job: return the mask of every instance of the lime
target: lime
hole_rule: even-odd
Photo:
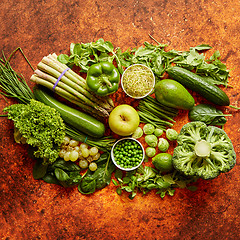
[[[154,157],[152,158],[152,162],[155,167],[162,172],[169,172],[173,170],[173,168],[172,155],[167,153],[160,153],[158,154]]]

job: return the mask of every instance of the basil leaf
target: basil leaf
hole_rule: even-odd
[[[213,106],[208,104],[201,104],[194,106],[189,112],[189,117],[190,121],[201,121],[207,124],[208,125],[216,125],[221,126],[225,124],[227,120],[225,116],[232,116],[229,114],[223,114],[223,112],[221,110],[217,109]]]

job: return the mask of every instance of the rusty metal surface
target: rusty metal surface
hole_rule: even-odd
[[[0,118],[0,164],[1,168],[0,189],[0,239],[7,239],[109,239],[113,240],[134,239],[185,239],[207,239],[240,239],[240,221],[238,215],[240,208],[239,202],[240,192],[239,175],[240,171],[239,167],[240,139],[239,135],[240,121],[239,111],[229,110],[234,116],[229,117],[225,129],[232,141],[237,154],[237,163],[233,170],[211,181],[198,181],[198,191],[177,190],[175,196],[162,199],[153,193],[143,197],[139,194],[134,200],[130,200],[125,196],[120,197],[116,194],[114,184],[90,196],[81,195],[76,188],[66,189],[33,179],[32,174],[33,163],[27,154],[26,146],[15,144],[13,140],[13,125],[4,118]],[[204,43],[211,45],[214,51],[219,50],[222,56],[222,60],[232,70],[230,82],[233,87],[226,90],[232,104],[238,104],[239,95],[240,56],[239,52],[240,40],[239,36],[240,22],[240,2],[235,0],[202,0],[190,1],[186,0],[112,1],[102,0],[88,1],[27,0],[23,1],[3,0],[0,3],[0,47],[8,56],[16,47],[21,47],[35,68],[44,55],[51,53],[68,53],[70,42],[88,42],[103,38],[124,50],[142,45],[144,41],[150,41],[148,34],[154,36],[159,42],[168,44],[168,49],[187,50],[191,47]],[[14,67],[23,74],[28,81],[32,71],[22,58],[17,56],[14,62]],[[186,120],[186,116],[182,115],[174,128],[179,129]],[[1,109],[8,105],[4,99],[0,98]],[[121,102],[127,102],[123,95],[119,95],[117,99]]]

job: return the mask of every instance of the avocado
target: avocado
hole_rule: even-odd
[[[195,104],[195,100],[185,87],[178,82],[174,80],[170,79],[164,79],[156,83],[155,88],[155,96],[158,101],[163,105],[178,109],[187,110],[191,109]]]

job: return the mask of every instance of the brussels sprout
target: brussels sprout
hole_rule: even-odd
[[[148,146],[152,147],[156,147],[158,142],[158,140],[156,136],[152,134],[148,135],[145,136],[145,141],[148,145]]]
[[[151,134],[153,134],[155,129],[154,125],[153,125],[149,123],[148,123],[146,124],[145,124],[143,128],[143,132],[148,135]]]
[[[178,135],[177,131],[173,129],[167,129],[166,132],[166,136],[168,140],[173,141],[177,139]]]
[[[137,127],[137,128],[133,134],[132,133],[132,138],[136,139],[141,138],[143,134],[143,130],[139,127]]]
[[[169,143],[166,139],[162,138],[159,138],[158,147],[158,149],[162,152],[166,152],[167,151],[169,147]]]
[[[156,149],[153,147],[147,147],[146,149],[146,153],[147,157],[151,157],[155,156],[156,152]]]
[[[163,134],[163,130],[159,128],[156,128],[154,131],[154,135],[158,137],[159,137]]]

